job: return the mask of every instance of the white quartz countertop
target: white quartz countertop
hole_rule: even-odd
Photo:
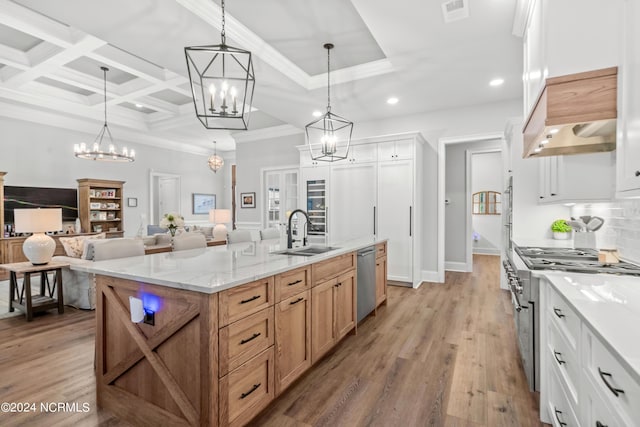
[[[640,322],[640,277],[607,275],[603,274],[580,274],[574,273],[541,271],[534,274],[545,276],[556,290],[570,303],[581,318],[594,332],[634,377],[636,382],[640,383],[640,333],[638,329]]]
[[[364,248],[387,240],[368,237],[330,245],[336,249],[319,255],[307,256],[276,254],[272,252],[286,249],[286,244],[279,239],[240,243],[197,249],[101,261],[70,266],[74,270],[115,277],[186,290],[212,294],[239,285]]]

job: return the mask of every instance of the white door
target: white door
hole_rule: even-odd
[[[180,182],[179,178],[173,177],[158,177],[158,188],[157,209],[154,209],[155,218],[153,218],[154,224],[159,224],[161,218],[168,213],[180,213]]]
[[[388,238],[388,279],[413,283],[413,218],[414,214],[413,197],[413,160],[399,160],[388,162],[382,162],[378,164],[378,192],[377,203],[378,217],[378,238]]]
[[[361,237],[374,236],[374,209],[376,202],[376,163],[362,163],[337,166],[332,167],[332,180],[333,184],[329,199],[331,208],[330,219],[332,226],[330,244]]]

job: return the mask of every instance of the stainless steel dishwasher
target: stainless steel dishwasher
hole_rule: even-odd
[[[375,309],[376,298],[375,281],[375,259],[376,253],[375,246],[371,246],[359,250],[357,254],[357,321],[359,322],[371,312]]]

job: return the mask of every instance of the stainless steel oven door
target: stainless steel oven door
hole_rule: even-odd
[[[533,306],[528,299],[524,299],[526,287],[528,286],[528,280],[521,278],[516,275],[508,275],[509,279],[509,285],[514,313],[514,319],[516,336],[519,350],[524,371],[531,391],[535,390],[535,368],[534,337]]]

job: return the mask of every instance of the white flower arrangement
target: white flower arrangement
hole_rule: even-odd
[[[184,217],[176,213],[169,213],[164,215],[164,216],[161,220],[159,225],[160,227],[169,229],[172,236],[176,235],[175,234],[177,229],[184,227]]]

